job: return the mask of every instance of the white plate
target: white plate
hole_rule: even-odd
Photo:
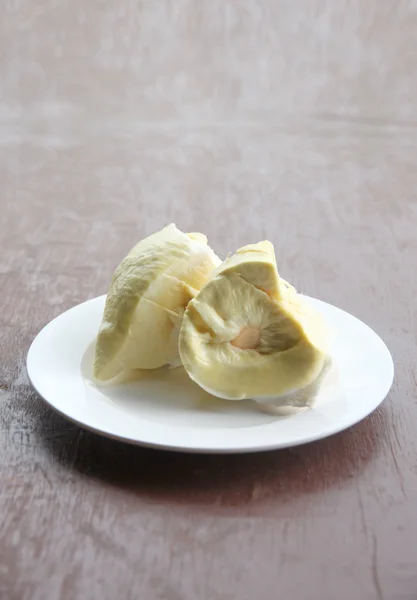
[[[325,317],[335,332],[331,357],[337,367],[326,380],[313,407],[285,416],[278,416],[265,412],[254,402],[234,402],[220,400],[206,393],[190,380],[182,368],[149,372],[139,380],[113,386],[97,387],[90,380],[94,341],[101,319],[105,300],[103,296],[81,304],[62,314],[47,325],[35,339],[28,353],[27,366],[29,377],[35,389],[53,408],[73,421],[98,433],[132,443],[158,448],[203,453],[230,453],[260,451],[289,447],[320,439],[345,429],[363,419],[381,403],[391,387],[394,372],[392,358],[385,344],[368,326],[349,314],[333,306],[314,299],[308,298]]]

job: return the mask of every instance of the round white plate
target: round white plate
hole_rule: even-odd
[[[145,373],[137,380],[110,386],[96,387],[91,380],[94,341],[101,320],[105,299],[104,295],[74,307],[50,322],[37,336],[28,352],[27,365],[29,377],[35,389],[53,408],[73,421],[98,433],[132,443],[158,448],[201,453],[231,453],[261,451],[289,447],[320,439],[345,429],[363,419],[381,403],[391,387],[394,371],[390,352],[376,333],[358,319],[333,306],[311,298],[307,298],[323,314],[333,330],[332,357],[335,368],[326,379],[312,408],[281,416],[265,412],[255,401],[235,402],[220,400],[206,393],[190,380],[182,368],[172,370],[162,369]]]

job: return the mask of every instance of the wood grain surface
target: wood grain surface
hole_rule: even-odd
[[[417,121],[417,1],[146,0],[4,0],[0,22],[0,594],[2,600],[415,600],[417,596],[417,415],[416,391]],[[29,386],[24,361],[33,336],[52,318],[75,304],[105,292],[114,267],[137,240],[172,221],[185,230],[204,230],[219,255],[265,237],[275,243],[280,272],[299,289],[348,310],[371,325],[387,343],[394,356],[397,377],[387,401],[363,423],[327,440],[292,450],[237,457],[181,456],[127,446],[84,431],[53,413]]]

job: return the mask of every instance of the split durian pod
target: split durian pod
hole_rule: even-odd
[[[111,283],[95,347],[94,376],[98,382],[110,381],[126,372],[138,369],[156,369],[166,365],[183,366],[191,379],[212,395],[229,400],[253,399],[267,404],[302,406],[312,402],[330,365],[328,330],[322,318],[296,290],[279,276],[272,244],[267,241],[243,247],[222,263],[207,244],[207,237],[198,233],[184,234],[172,224],[138,243],[117,268]]]

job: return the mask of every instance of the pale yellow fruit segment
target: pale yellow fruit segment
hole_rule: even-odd
[[[130,369],[155,369],[168,363],[177,361],[178,353],[177,339],[181,321],[187,304],[204,284],[220,261],[207,244],[207,238],[201,234],[184,234],[172,224],[138,243],[115,271],[107,297],[102,323],[97,337],[95,349],[94,374],[96,379],[106,381]]]
[[[215,270],[215,274],[188,305],[182,323],[179,342],[181,360],[190,377],[212,394],[226,399],[263,398],[278,397],[306,387],[319,377],[327,359],[327,329],[321,318],[290,285],[279,277],[272,245],[267,241],[240,249]]]

